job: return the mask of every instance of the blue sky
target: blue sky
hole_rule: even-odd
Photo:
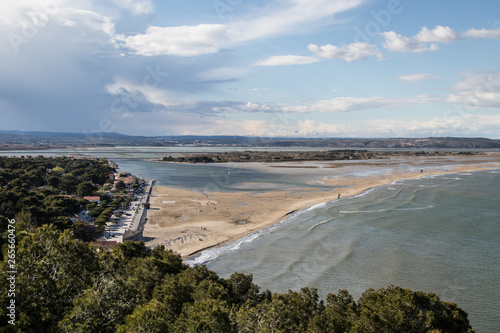
[[[201,0],[179,1],[129,0],[48,0],[44,1],[20,0],[0,4],[0,128],[6,130],[38,130],[87,133],[116,132],[134,135],[235,135],[313,137],[389,137],[476,136],[500,138],[500,2],[496,0],[465,1],[391,0]]]

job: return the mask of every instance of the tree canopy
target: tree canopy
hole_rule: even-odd
[[[85,235],[89,236],[93,233],[84,232],[81,225],[74,226],[68,218],[86,207],[88,202],[81,200],[84,196],[95,194],[98,188],[110,180],[109,175],[115,171],[106,160],[90,159],[82,159],[66,157],[38,157],[0,157],[0,217],[17,220],[17,229],[31,231],[40,226],[53,223],[62,230],[71,229],[81,236]],[[101,207],[101,211],[94,217],[99,216],[106,207]],[[5,223],[0,227],[5,228]]]

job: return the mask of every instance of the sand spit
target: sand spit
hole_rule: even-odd
[[[357,175],[360,167],[370,171],[370,176],[361,176],[345,174],[320,179],[323,185],[332,186],[331,191],[321,192],[317,189],[294,191],[294,189],[283,191],[239,192],[218,192],[204,193],[155,185],[151,198],[151,208],[148,212],[149,221],[144,228],[144,239],[148,247],[163,245],[181,254],[185,258],[206,249],[222,245],[279,222],[286,218],[289,214],[323,202],[338,200],[339,195],[343,198],[360,194],[369,189],[390,184],[395,181],[413,179],[434,175],[495,169],[500,169],[500,154],[489,152],[487,156],[474,156],[466,158],[455,159],[448,157],[440,159],[419,160],[409,159],[392,161],[394,169],[387,173],[387,161],[383,161],[384,171],[379,173],[380,163],[358,163]],[[268,164],[257,166],[262,169],[275,172],[286,167],[293,168],[301,167],[290,162],[285,165]],[[329,163],[320,167],[325,168],[339,169],[352,167],[355,163],[349,165]],[[310,170],[311,174],[315,172],[315,168],[301,168],[301,170]],[[419,167],[425,165],[423,173]]]

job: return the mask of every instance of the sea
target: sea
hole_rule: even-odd
[[[466,311],[473,326],[478,332],[500,332],[500,171],[462,173],[398,182],[368,191],[359,196],[317,205],[296,214],[278,225],[250,236],[221,248],[210,250],[193,259],[191,263],[204,264],[225,278],[235,271],[253,275],[255,281],[260,287],[278,292],[285,292],[307,286],[317,288],[322,299],[327,295],[346,288],[356,300],[369,288],[377,289],[392,285],[435,293],[443,300],[455,302]]]
[[[245,237],[225,246],[205,251],[186,262],[191,265],[203,264],[223,277],[229,277],[234,271],[253,275],[254,281],[263,290],[268,289],[274,292],[285,292],[306,287],[316,287],[322,300],[329,294],[346,288],[356,300],[369,288],[377,289],[393,285],[437,294],[442,300],[455,302],[468,313],[473,328],[478,332],[500,332],[500,170],[428,176],[420,179],[399,181],[367,191],[357,196],[319,204],[295,213],[280,223]],[[267,172],[262,169],[228,165],[185,165],[153,162],[139,158],[108,153],[122,170],[130,171],[140,177],[156,179],[158,184],[201,191],[211,190],[232,191],[249,190],[248,184],[256,184],[254,191],[314,187],[324,190],[321,180],[329,170],[318,170],[318,182],[311,184],[310,171],[298,170],[283,170]],[[370,172],[356,171],[356,177],[370,177]],[[103,151],[89,155],[102,157]]]

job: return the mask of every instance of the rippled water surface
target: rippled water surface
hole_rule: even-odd
[[[205,262],[209,268],[226,277],[235,271],[253,274],[256,283],[263,288],[283,292],[289,289],[297,290],[305,285],[318,288],[322,299],[329,292],[336,292],[340,289],[346,289],[357,298],[368,288],[379,288],[394,284],[413,289],[437,293],[442,299],[455,302],[468,312],[473,326],[479,332],[500,332],[500,172],[482,172],[457,174],[402,182],[376,189],[355,198],[348,198],[322,205],[303,211],[280,225],[250,236],[223,248],[210,251],[193,260],[198,263]]]

